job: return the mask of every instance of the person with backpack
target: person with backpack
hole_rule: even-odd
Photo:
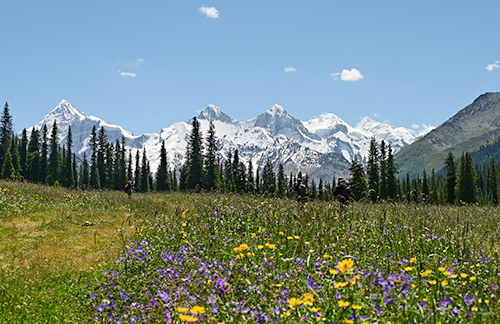
[[[297,200],[299,203],[303,203],[307,202],[308,198],[307,193],[307,189],[305,185],[305,184],[302,183],[302,179],[298,177],[297,182],[297,183],[295,187],[295,191],[297,192]]]
[[[125,190],[124,188],[125,193],[127,193],[129,198],[131,197],[133,190],[132,192],[132,188],[135,184],[136,183],[131,181],[133,180],[129,180],[127,184],[125,186]]]
[[[344,177],[339,177],[337,181],[337,186],[335,189],[334,193],[334,197],[340,196],[339,198],[339,202],[345,205],[348,205],[350,197],[352,192],[349,186],[343,178]]]

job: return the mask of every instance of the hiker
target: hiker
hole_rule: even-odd
[[[129,198],[131,197],[133,190],[132,192],[132,188],[135,184],[135,182],[132,182],[130,179],[127,184],[125,186],[125,193],[127,193]]]
[[[307,190],[306,186],[302,183],[302,179],[301,178],[297,178],[297,183],[295,187],[295,191],[297,192],[297,201],[301,203],[303,203],[307,202],[308,198],[307,194]]]
[[[339,202],[345,205],[348,205],[350,196],[351,196],[351,190],[349,186],[343,178],[344,177],[339,177],[337,181],[337,186],[335,189],[334,193],[334,197],[339,196]]]

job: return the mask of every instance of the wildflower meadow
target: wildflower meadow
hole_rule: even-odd
[[[5,243],[0,250],[0,321],[95,323],[442,323],[500,323],[499,278],[498,260],[500,209],[490,206],[439,206],[408,203],[352,203],[349,207],[314,200],[301,206],[292,200],[239,195],[170,193],[135,194],[130,200],[123,193],[102,191],[89,192],[43,187],[39,191],[28,185],[5,182],[0,184],[0,236]]]

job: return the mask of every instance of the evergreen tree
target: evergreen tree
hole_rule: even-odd
[[[258,166],[256,171],[255,186],[255,193],[257,194],[261,194],[261,188],[260,175],[259,177],[260,171],[260,167]]]
[[[68,188],[74,187],[75,183],[75,180],[73,172],[73,165],[72,160],[73,156],[72,149],[73,143],[71,127],[69,125],[68,130],[66,145],[66,155],[62,172],[64,175],[63,179],[64,179],[63,187],[64,186]]]
[[[44,124],[42,128],[42,137],[40,153],[40,181],[44,183],[46,182],[47,175],[48,161],[48,130],[46,124]]]
[[[141,177],[142,173],[141,171],[140,156],[140,152],[138,148],[136,151],[135,162],[134,177],[136,185],[135,184],[136,190],[138,192],[142,191],[141,184],[142,184]]]
[[[3,163],[6,158],[6,155],[9,150],[14,134],[12,117],[10,114],[8,103],[6,101],[0,120],[0,170],[2,170]]]
[[[429,201],[433,203],[437,203],[438,201],[438,188],[435,171],[433,167],[431,174],[431,181],[430,190]]]
[[[314,200],[315,199],[317,198],[317,191],[316,184],[314,179],[312,179],[310,188],[310,192],[309,194],[310,198]]]
[[[273,170],[272,164],[271,164],[269,159],[268,159],[262,173],[262,193],[266,193],[271,195],[275,195],[274,194],[276,190],[276,176]]]
[[[355,157],[352,162],[351,166],[349,169],[351,177],[349,184],[352,190],[352,194],[357,201],[365,197],[368,190],[366,175],[363,166],[359,161],[357,157]]]
[[[4,159],[1,172],[1,178],[6,179],[16,180],[16,171],[12,163],[12,160],[10,150],[8,150],[4,158]]]
[[[239,159],[239,153],[237,148],[234,153],[234,155],[232,165],[232,170],[235,188],[236,192],[237,192],[241,193],[245,191],[247,179],[246,178],[246,169],[244,165]]]
[[[386,197],[396,198],[399,194],[399,183],[397,179],[397,175],[399,172],[398,167],[394,159],[391,145],[389,143],[387,153],[387,160],[385,164],[386,170],[386,179],[385,181],[387,185],[387,193]]]
[[[44,180],[40,177],[41,173],[40,148],[39,137],[39,132],[37,129],[33,128],[27,150],[27,169],[26,178],[30,181],[37,182],[41,182]]]
[[[80,187],[85,189],[86,188],[89,186],[89,166],[85,152],[83,156],[83,161],[82,166],[80,170],[80,174],[79,179],[80,177],[79,185]]]
[[[97,142],[97,160],[96,160],[99,177],[100,186],[104,188],[109,188],[108,176],[108,172],[106,162],[107,150],[108,146],[107,135],[105,134],[105,130],[102,125],[98,133]]]
[[[386,145],[384,140],[382,140],[380,146],[379,166],[380,168],[380,187],[379,194],[381,199],[385,199],[389,196],[389,192],[387,180],[388,171],[387,160],[387,150]]]
[[[92,188],[97,189],[101,188],[100,178],[98,165],[97,161],[98,157],[97,149],[98,151],[98,142],[96,130],[96,126],[93,126],[90,136],[89,142],[91,150],[91,156],[90,173],[89,186]]]
[[[372,137],[370,144],[368,159],[367,164],[368,186],[370,195],[370,199],[374,202],[376,201],[379,195],[380,182],[379,169],[379,165],[378,146],[376,141],[374,137]]]
[[[253,194],[255,193],[255,184],[253,166],[252,161],[253,160],[249,159],[248,166],[248,170],[247,185],[246,192]]]
[[[468,151],[462,154],[459,169],[457,184],[457,198],[461,201],[467,203],[471,203],[476,202],[477,197],[476,196],[477,192],[476,183],[476,176],[474,167],[474,163],[471,155]]]
[[[56,121],[54,121],[51,133],[50,142],[50,154],[48,159],[47,172],[47,177],[46,181],[50,186],[56,184],[56,180],[59,183],[61,169],[60,162],[60,156],[58,136],[58,130]]]
[[[186,185],[187,189],[192,190],[200,190],[202,187],[204,178],[203,171],[202,136],[199,123],[194,116],[192,123],[192,128],[186,152]]]
[[[25,127],[22,132],[20,144],[19,148],[18,148],[20,160],[20,166],[21,168],[20,173],[23,178],[27,178],[27,146],[28,144],[27,131]]]
[[[140,188],[142,192],[146,192],[150,191],[150,179],[149,164],[147,158],[146,152],[146,148],[144,146],[143,150],[142,163],[140,173]]]
[[[455,190],[457,177],[456,164],[455,159],[452,153],[453,152],[449,152],[448,156],[445,161],[445,165],[444,168],[446,172],[445,181],[445,192],[446,202],[452,204],[456,201],[456,195]]]
[[[156,177],[156,189],[159,191],[166,191],[171,189],[171,185],[169,182],[168,170],[167,159],[167,154],[164,141],[162,141],[162,143],[160,151],[160,161],[157,172]]]
[[[286,193],[286,186],[287,182],[286,177],[284,172],[284,168],[282,164],[280,163],[278,167],[277,184],[277,195],[280,197],[285,197]]]
[[[126,182],[133,179],[133,171],[132,167],[133,163],[132,154],[132,150],[130,150],[129,153],[129,155],[126,167],[127,167]]]
[[[229,150],[227,154],[227,158],[224,165],[224,188],[226,192],[231,192],[235,191],[235,185],[233,176],[232,155],[231,151]]]
[[[206,141],[206,154],[204,162],[205,176],[205,189],[209,190],[213,190],[217,191],[221,189],[220,172],[218,161],[218,155],[217,138],[215,132],[215,128],[212,120],[210,120],[208,133]]]
[[[499,201],[498,186],[498,177],[494,158],[492,158],[491,161],[489,170],[488,175],[488,190],[491,194],[492,200],[493,205],[497,205]]]
[[[423,173],[422,185],[422,189],[423,199],[429,200],[428,199],[428,198],[430,194],[430,190],[428,182],[428,178],[427,173],[425,167]]]

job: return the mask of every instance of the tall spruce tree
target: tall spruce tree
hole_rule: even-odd
[[[106,162],[107,150],[108,146],[107,135],[105,134],[105,130],[102,125],[97,136],[97,158],[96,160],[99,177],[100,187],[107,188],[109,187],[108,178],[108,172]]]
[[[387,158],[387,148],[384,140],[382,140],[380,146],[379,164],[380,172],[380,184],[379,195],[381,199],[385,199],[389,196],[389,192],[387,180],[388,171]]]
[[[359,161],[357,157],[354,158],[349,169],[351,178],[349,184],[352,190],[352,194],[356,200],[359,200],[367,196],[366,195],[368,190],[366,175],[363,166]]]
[[[284,172],[284,168],[282,164],[280,163],[278,167],[277,182],[277,193],[278,197],[285,197],[286,193],[286,188],[287,182],[286,177]]]
[[[206,141],[206,153],[204,162],[205,174],[205,189],[218,191],[221,187],[219,162],[218,159],[218,154],[217,139],[215,131],[215,127],[212,120],[210,120],[209,125],[208,133]]]
[[[397,174],[399,173],[398,167],[394,159],[392,148],[390,142],[387,150],[386,173],[387,193],[386,197],[396,198],[399,194],[399,183],[397,178]]]
[[[84,153],[83,158],[82,167],[80,168],[79,185],[81,188],[86,189],[89,185],[89,166],[88,161],[86,155],[86,153]]]
[[[445,192],[446,202],[450,204],[454,203],[456,199],[456,193],[455,189],[457,182],[457,169],[455,159],[453,153],[449,151],[449,153],[444,163],[445,163],[444,168],[446,172],[445,181]]]
[[[203,186],[204,175],[203,164],[203,156],[202,152],[203,150],[201,128],[200,130],[200,125],[196,117],[194,117],[192,123],[192,127],[189,141],[187,146],[186,155],[186,173],[187,171],[186,180],[186,186],[188,190],[201,190]]]
[[[146,149],[144,146],[143,150],[142,161],[140,173],[140,188],[141,192],[146,192],[150,191],[150,177],[149,164],[147,158]]]
[[[47,177],[46,182],[51,186],[56,184],[56,182],[60,184],[60,174],[61,170],[60,159],[60,152],[58,136],[58,130],[57,123],[55,120],[51,131],[50,142],[50,154],[48,159],[47,172]]]
[[[463,152],[461,158],[459,166],[459,170],[457,184],[457,198],[461,201],[467,203],[471,203],[476,202],[477,198],[476,176],[474,166],[474,162],[470,153],[468,152]]]
[[[156,175],[156,189],[159,191],[166,191],[171,189],[171,185],[169,183],[168,171],[167,156],[167,152],[165,147],[165,143],[163,140],[162,143],[160,151],[160,161]]]
[[[44,124],[42,128],[42,137],[41,141],[40,158],[40,176],[41,182],[45,183],[46,181],[47,176],[48,158],[48,130],[46,124]]]
[[[26,161],[27,167],[26,177],[29,181],[38,182],[42,182],[43,179],[40,177],[41,173],[40,149],[39,136],[39,131],[35,128],[33,128],[27,150],[27,163]]]
[[[62,171],[64,181],[63,186],[69,188],[74,187],[75,185],[75,180],[73,172],[73,156],[72,149],[73,143],[71,127],[69,125],[68,130],[66,145],[66,155],[63,168]]]
[[[25,127],[22,132],[20,144],[18,150],[19,151],[20,163],[21,170],[20,171],[21,175],[23,178],[27,178],[27,150],[28,142],[27,131]]]
[[[98,142],[96,128],[94,125],[91,131],[89,142],[91,150],[90,176],[89,180],[89,184],[91,188],[99,189],[101,186],[97,158]]]
[[[370,198],[374,203],[378,199],[380,186],[379,163],[378,145],[375,138],[373,136],[371,139],[369,151],[368,156],[367,166],[368,184]]]
[[[3,163],[6,158],[7,152],[8,152],[14,136],[13,121],[10,112],[8,103],[6,101],[0,120],[0,170],[2,170]]]
[[[498,177],[496,167],[495,160],[496,159],[492,158],[490,164],[490,166],[488,174],[488,190],[491,194],[491,200],[494,205],[497,205],[499,201],[498,186]]]

